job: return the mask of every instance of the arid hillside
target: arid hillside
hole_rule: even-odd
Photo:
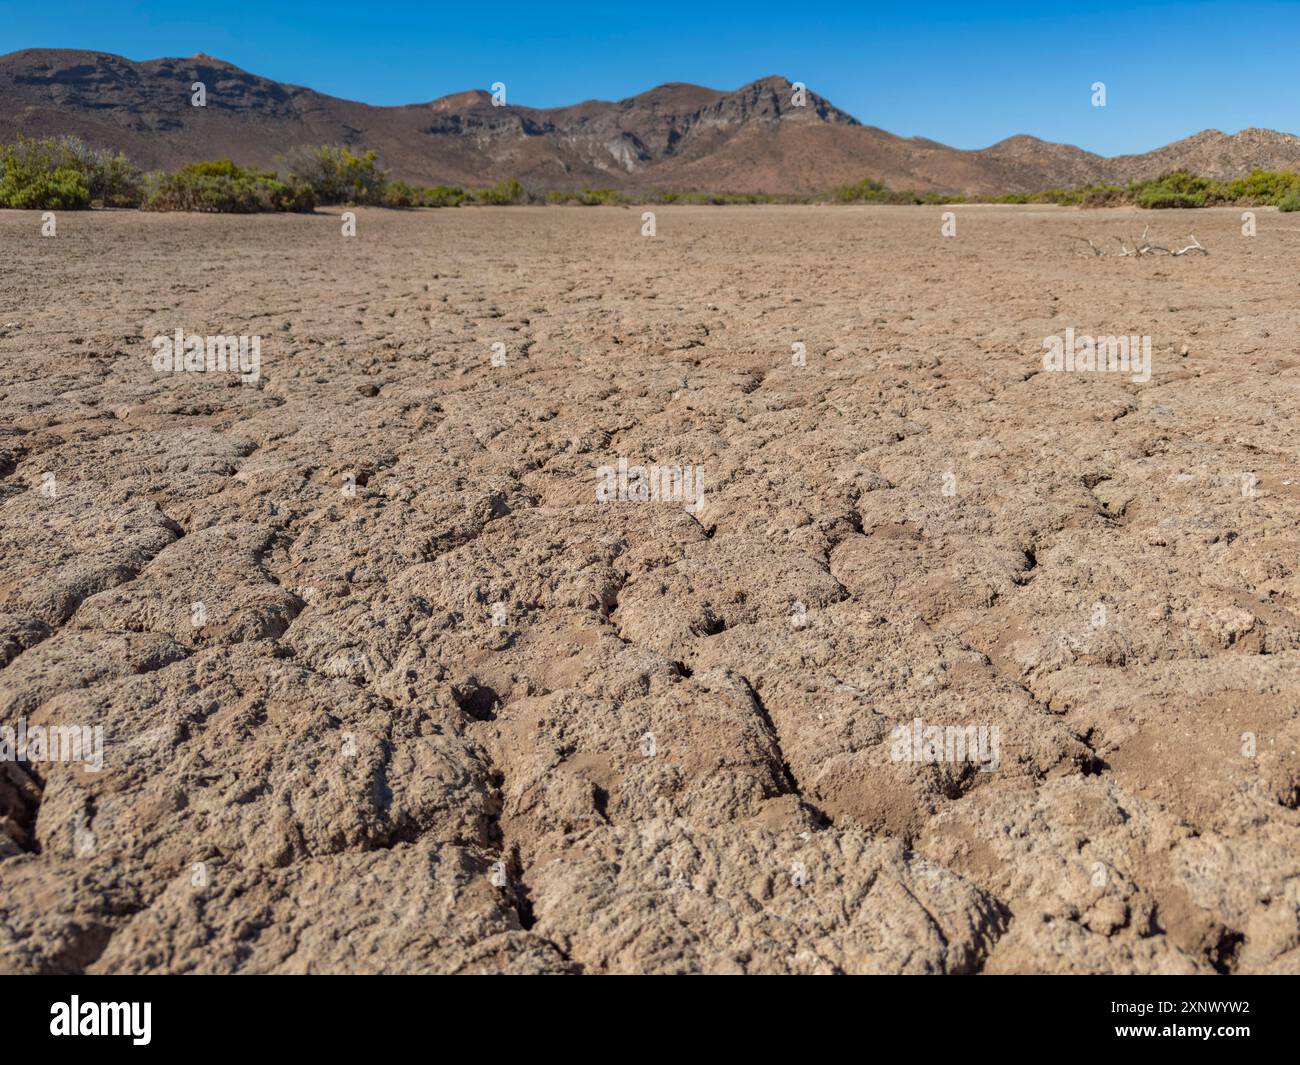
[[[1153,177],[1181,167],[1226,180],[1255,169],[1295,169],[1300,163],[1300,137],[1255,129],[1228,135],[1211,130],[1142,155],[1108,159],[1074,148],[1019,135],[979,151],[962,151],[922,138],[902,138],[858,121],[809,89],[803,106],[795,106],[792,85],[783,77],[766,77],[730,92],[672,83],[617,102],[589,101],[551,110],[521,106],[510,98],[499,108],[485,90],[466,91],[427,103],[377,108],[262,78],[208,56],[137,62],[104,53],[31,48],[0,57],[0,141],[22,135],[77,134],[93,144],[122,149],[140,165],[163,168],[216,157],[269,167],[289,147],[327,142],[374,148],[396,177],[424,184],[484,185],[514,177],[533,189],[613,188],[640,192],[659,190],[812,194],[869,177],[901,189],[987,195]],[[191,84],[205,86],[206,106],[191,106]]]

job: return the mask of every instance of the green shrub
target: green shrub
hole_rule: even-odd
[[[462,188],[449,186],[434,186],[432,187],[422,187],[418,190],[419,194],[419,205],[426,207],[455,207],[472,199],[471,195]]]
[[[265,211],[312,211],[316,204],[312,190],[306,185],[289,183],[279,180],[274,172],[242,168],[227,159],[187,165],[172,173],[150,175],[144,206],[147,210],[246,213]]]
[[[584,189],[580,191],[551,191],[546,193],[545,200],[551,204],[576,204],[586,206],[619,205],[631,202],[627,196],[614,189],[605,188],[603,189]]]
[[[1280,199],[1277,205],[1281,212],[1287,212],[1300,211],[1300,186],[1293,189]]]
[[[84,174],[72,168],[61,168],[51,171],[24,172],[6,164],[4,174],[0,178],[0,206],[19,209],[75,210],[88,209],[91,204],[90,190]]]
[[[1204,178],[1186,171],[1176,171],[1164,175],[1156,180],[1134,184],[1131,188],[1135,202],[1139,207],[1160,209],[1171,208],[1202,207],[1220,195],[1219,183],[1212,179]]]
[[[140,201],[140,173],[120,154],[91,148],[75,137],[29,139],[20,137],[16,143],[0,147],[0,206],[39,209],[86,209],[94,205],[117,206],[137,206]]]
[[[502,206],[520,203],[524,200],[524,191],[520,183],[514,178],[491,187],[477,190],[474,194],[474,201],[480,204],[490,206]]]
[[[804,195],[754,193],[716,193],[692,191],[684,192],[670,190],[657,192],[651,196],[638,199],[624,199],[625,203],[640,202],[644,203],[708,205],[791,204],[812,202],[820,197]]]
[[[1076,190],[1071,190],[1077,197],[1078,204],[1087,207],[1099,207],[1120,205],[1128,201],[1126,190],[1118,186],[1108,185],[1089,185]]]
[[[1270,172],[1256,169],[1246,177],[1233,180],[1226,183],[1225,190],[1227,196],[1232,202],[1247,205],[1279,205],[1289,195],[1300,188],[1300,174],[1285,172]]]
[[[963,196],[941,193],[918,193],[911,191],[892,190],[882,182],[869,178],[865,178],[859,182],[838,187],[831,194],[832,198],[843,203],[870,203],[900,205],[937,205],[966,203],[967,199]]]
[[[317,203],[323,205],[384,205],[387,201],[388,174],[379,165],[376,152],[370,149],[356,155],[348,146],[323,145],[314,147],[302,147],[291,150],[282,161],[282,169],[291,183],[310,187]]]
[[[893,202],[893,192],[881,182],[869,178],[865,178],[859,182],[838,187],[833,193],[834,197],[841,202],[850,203],[882,203]]]
[[[1117,186],[1103,185],[1092,185],[1075,188],[1060,188],[1031,193],[1018,193],[1002,194],[989,198],[986,202],[1001,204],[1049,204],[1061,206],[1108,206],[1130,202],[1126,190]]]
[[[142,199],[142,174],[120,151],[114,152],[90,148],[75,137],[64,138],[65,150],[85,176],[89,187],[92,204],[108,207],[138,207]]]
[[[419,190],[402,181],[393,181],[388,183],[385,190],[384,201],[385,206],[400,208],[407,208],[418,206]]]

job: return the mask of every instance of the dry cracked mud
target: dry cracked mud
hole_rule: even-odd
[[[0,726],[103,729],[103,765],[52,760],[0,761],[0,972],[792,972],[1300,972],[1300,464],[1300,360],[1295,263],[1300,219],[1261,209],[1257,237],[1243,237],[1238,213],[957,207],[958,236],[941,238],[939,208],[662,208],[654,237],[642,237],[639,210],[554,208],[357,212],[358,236],[343,238],[336,211],[298,218],[65,213],[45,240],[36,213],[0,212]],[[151,339],[176,332],[261,336],[260,380],[153,370]],[[1151,336],[1152,376],[1044,372],[1044,337],[1076,333]],[[598,500],[599,471],[620,463],[703,468],[703,501]],[[1147,226],[1167,245],[1194,231],[1209,256],[1119,258],[1113,238]],[[983,753],[932,750],[927,729],[956,727]],[[1095,258],[1078,235],[1113,250]]]

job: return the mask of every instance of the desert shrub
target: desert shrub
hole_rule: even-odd
[[[865,177],[861,182],[841,186],[835,189],[833,193],[834,198],[846,203],[880,203],[891,202],[893,194],[884,183]]]
[[[658,191],[651,195],[637,198],[626,198],[621,202],[628,203],[715,205],[778,204],[808,202],[810,198],[798,196],[773,194],[723,193],[667,190]]]
[[[1243,205],[1280,205],[1289,196],[1300,189],[1300,174],[1289,172],[1267,171],[1255,169],[1248,176],[1223,183],[1222,191],[1225,202]]]
[[[1003,194],[991,198],[989,202],[1015,204],[1051,204],[1061,206],[1106,206],[1128,202],[1128,195],[1125,190],[1117,186],[1099,185],[1092,185],[1074,188],[1059,188],[1030,193]]]
[[[1300,196],[1300,173],[1255,170],[1246,177],[1225,182],[1184,171],[1171,172],[1152,180],[1130,182],[1127,187],[1103,184],[1051,189],[1030,193],[1008,193],[985,197],[974,197],[973,201],[1001,204],[1051,204],[1063,206],[1099,207],[1133,204],[1146,208],[1199,207],[1220,204],[1280,204],[1289,197]],[[878,181],[867,179],[856,184],[839,187],[830,194],[831,198],[847,202],[940,204],[970,202],[964,197],[894,191]]]
[[[1072,191],[1075,195],[1077,204],[1087,207],[1099,207],[1119,205],[1128,202],[1129,197],[1125,189],[1119,186],[1107,185],[1089,185]]]
[[[1031,196],[1027,202],[1039,204],[1052,204],[1060,206],[1082,206],[1084,195],[1082,188],[1060,188],[1058,189],[1045,190]]]
[[[334,145],[294,148],[282,160],[282,170],[289,182],[310,187],[318,205],[384,205],[387,201],[388,174],[380,167],[375,150],[366,150],[359,155],[346,146]]]
[[[471,194],[458,187],[448,186],[435,186],[418,188],[420,206],[431,207],[455,207],[471,200]]]
[[[1130,187],[1136,204],[1141,207],[1158,209],[1171,208],[1203,207],[1217,194],[1216,181],[1185,171],[1174,171],[1152,181],[1136,183]]]
[[[91,148],[75,137],[29,139],[20,137],[16,143],[0,147],[0,206],[41,209],[85,209],[95,205],[112,206],[137,206],[141,196],[139,171],[121,154]]]
[[[603,189],[585,189],[578,191],[555,190],[546,193],[546,202],[552,204],[576,204],[585,206],[620,205],[630,202],[628,197],[617,190],[605,188]]]
[[[1280,211],[1287,212],[1300,211],[1300,187],[1297,187],[1285,194],[1279,201],[1277,205]]]
[[[449,186],[416,186],[400,180],[394,180],[386,183],[382,205],[387,207],[398,208],[429,207],[434,208],[455,207],[467,202],[474,202],[474,195],[461,188]]]
[[[402,181],[391,181],[386,186],[384,196],[384,205],[389,207],[404,208],[419,206],[419,190]]]
[[[6,161],[4,172],[0,177],[0,207],[23,209],[80,210],[91,207],[90,191],[84,175],[73,168],[61,168],[50,171],[26,172],[12,166]]]
[[[1279,205],[1300,187],[1300,173],[1255,170],[1245,177],[1226,181],[1203,177],[1183,171],[1167,174],[1153,181],[1135,183],[1129,187],[1136,203],[1144,207],[1197,207],[1221,204],[1248,205]]]
[[[187,165],[174,172],[149,175],[144,206],[148,210],[241,213],[265,211],[310,211],[316,206],[312,190],[307,185],[281,181],[274,172],[239,167],[227,159]]]
[[[844,203],[870,203],[900,205],[939,205],[968,202],[966,198],[958,195],[942,193],[918,193],[908,190],[893,190],[882,182],[869,178],[865,178],[859,182],[838,187],[830,193],[832,199]]]
[[[461,188],[445,186],[424,187],[420,186],[413,186],[401,181],[390,181],[386,187],[384,201],[385,206],[399,208],[422,207],[456,207],[472,198]]]
[[[138,207],[142,198],[142,173],[119,151],[110,151],[91,148],[75,137],[63,138],[68,158],[75,160],[74,165],[85,175],[93,204],[108,207]]]
[[[524,191],[520,183],[514,179],[486,188],[476,190],[474,194],[474,203],[490,206],[502,206],[520,203],[525,199]]]

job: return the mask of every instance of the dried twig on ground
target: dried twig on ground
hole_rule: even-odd
[[[1176,250],[1148,241],[1149,225],[1144,228],[1141,238],[1135,240],[1131,236],[1127,238],[1116,235],[1114,238],[1120,246],[1119,257],[1140,257],[1156,253],[1162,253],[1174,256],[1180,256],[1193,252],[1209,255],[1208,251],[1193,235],[1189,235],[1192,243],[1183,248]],[[1090,239],[1078,236],[1076,239],[1086,240],[1098,256],[1106,254],[1095,246]]]

